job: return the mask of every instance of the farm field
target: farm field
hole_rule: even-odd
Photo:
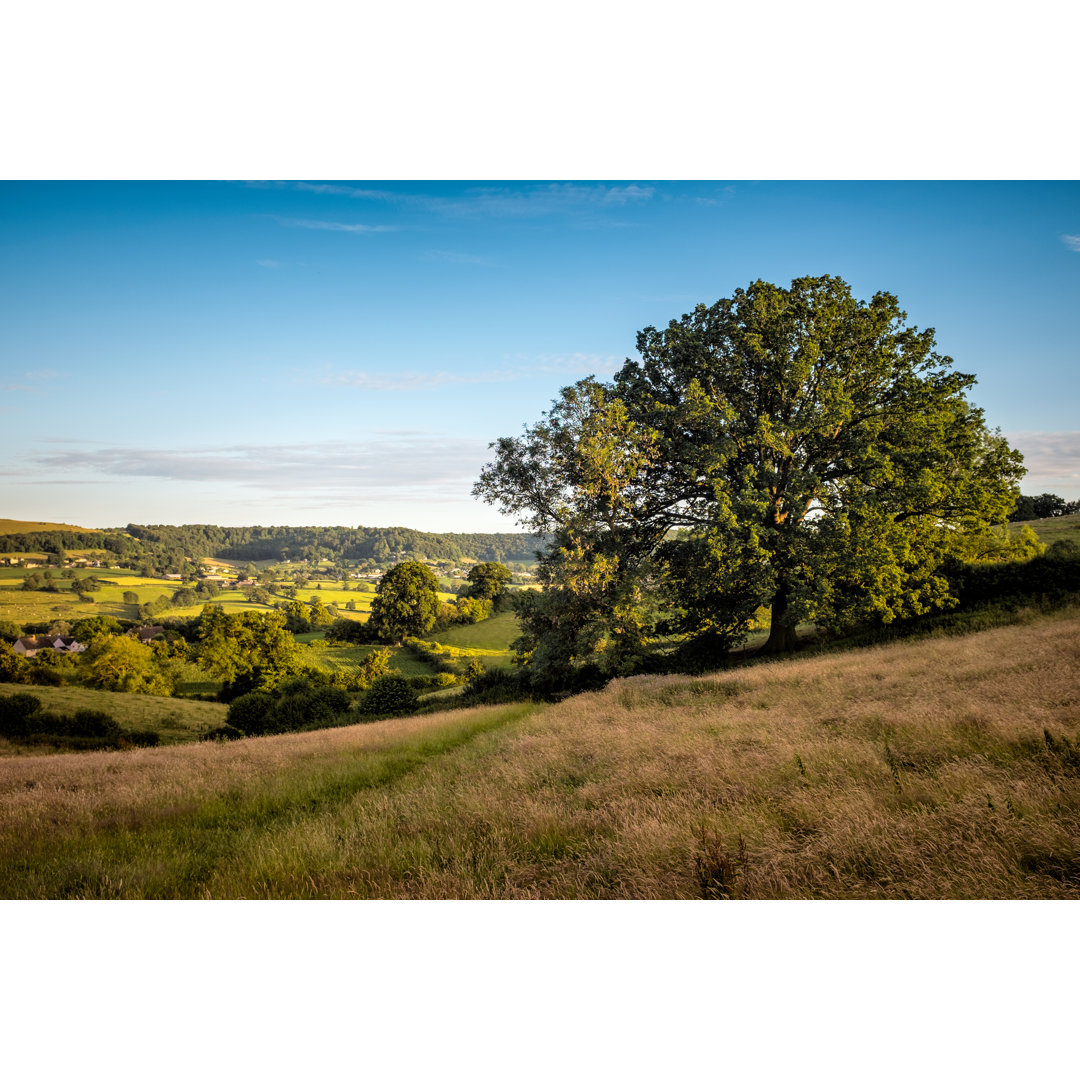
[[[79,578],[93,574],[108,583],[92,594],[93,602],[83,602],[71,588],[72,580],[55,577],[56,592],[24,591],[21,587],[28,570],[16,567],[0,567],[0,617],[17,623],[48,622],[58,619],[74,620],[94,615],[109,615],[116,618],[138,619],[138,605],[171,596],[181,585],[179,581],[139,576],[135,571],[120,569],[83,569],[78,571]],[[368,617],[374,593],[324,586],[320,589],[311,586],[297,593],[297,599],[305,603],[316,595],[327,605],[337,605],[342,617],[364,621]],[[224,589],[211,601],[227,612],[272,610],[271,606],[248,601],[241,590]],[[191,607],[167,609],[160,617],[197,615],[203,606],[200,602]],[[125,603],[122,596],[126,591],[134,592],[138,598],[138,604]],[[275,602],[285,601],[287,597],[275,587],[270,587]],[[449,603],[454,594],[438,593],[440,599]],[[356,611],[346,611],[345,605],[354,601]]]
[[[77,571],[79,577],[92,575],[117,584],[104,586],[93,594],[93,602],[83,602],[71,588],[72,580],[56,578],[54,582],[59,592],[23,591],[21,586],[28,570],[12,567],[0,567],[0,619],[9,619],[17,623],[51,621],[57,619],[71,620],[97,615],[131,619],[137,617],[137,605],[123,603],[123,592],[132,591],[138,595],[140,604],[149,602],[162,595],[171,596],[181,583],[162,579],[140,577],[135,571],[116,569],[86,569]],[[175,609],[178,614],[198,612],[199,608]]]
[[[1080,898],[1080,611],[1073,609],[980,633],[766,663],[708,676],[640,676],[552,705],[494,706],[323,731],[213,744],[0,761],[0,895],[8,897],[839,898]]]
[[[352,671],[372,652],[379,648],[386,648],[391,651],[390,668],[408,676],[434,674],[431,666],[417,659],[405,649],[398,646],[360,645],[337,645],[304,649],[302,656],[304,662],[327,671],[345,670]],[[318,640],[322,635],[298,635],[298,641],[308,637]]]
[[[486,667],[507,668],[512,667],[512,643],[521,634],[516,615],[512,612],[502,612],[478,623],[452,626],[448,630],[426,636],[426,640],[457,650],[462,657],[479,659]]]

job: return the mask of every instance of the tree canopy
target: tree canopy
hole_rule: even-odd
[[[419,636],[434,627],[438,610],[437,579],[428,567],[419,562],[407,561],[395,566],[385,573],[379,582],[371,606],[369,626],[376,635],[385,640],[402,641],[409,636]]]
[[[467,596],[487,600],[494,606],[498,604],[512,578],[512,573],[509,568],[499,562],[481,562],[471,567],[467,576]]]
[[[197,654],[198,663],[226,685],[228,696],[235,697],[253,690],[274,690],[289,676],[295,672],[298,665],[295,639],[287,629],[285,616],[279,612],[246,611],[229,615],[215,605],[205,605],[199,619],[198,632],[200,643]]]
[[[592,662],[609,671],[631,670],[647,636],[662,624],[708,652],[723,652],[744,638],[755,612],[764,605],[772,616],[767,651],[790,649],[802,619],[833,627],[918,613],[950,603],[947,580],[936,572],[957,537],[1003,522],[1015,503],[1023,461],[965,397],[975,377],[953,371],[951,358],[936,353],[934,331],[909,326],[895,296],[881,292],[862,302],[839,277],[797,278],[788,289],[759,280],[710,306],[701,305],[663,330],[648,326],[636,337],[640,359],[629,359],[609,383],[591,377],[564,389],[538,424],[494,444],[495,460],[485,467],[473,492],[536,531],[555,534],[539,565],[543,590],[520,600],[525,660],[556,670]]]

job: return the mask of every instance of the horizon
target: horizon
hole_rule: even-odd
[[[1080,186],[1075,182],[658,182],[597,182],[4,182],[0,187],[0,275],[6,298],[2,369],[4,513],[21,520],[146,523],[318,526],[340,519],[431,532],[526,532],[470,493],[493,441],[538,421],[560,388],[590,374],[606,379],[635,351],[635,336],[761,278],[785,286],[795,277],[828,273],[845,279],[859,300],[883,290],[897,295],[911,325],[936,329],[937,350],[979,380],[969,397],[1025,456],[1024,493],[1080,498],[1080,437],[1072,410],[1080,385],[1075,327],[1080,273]]]

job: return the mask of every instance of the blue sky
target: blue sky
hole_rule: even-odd
[[[620,182],[7,182],[0,185],[0,408],[3,516],[97,526],[159,523],[401,525],[444,532],[513,529],[513,522],[469,496],[491,441],[537,419],[560,387],[588,374],[610,374],[634,349],[635,334],[761,278],[782,284],[806,274],[839,274],[865,299],[880,289],[896,293],[914,325],[936,327],[939,350],[980,380],[971,397],[1025,454],[1030,471],[1023,490],[1080,497],[1080,184],[1073,182]]]

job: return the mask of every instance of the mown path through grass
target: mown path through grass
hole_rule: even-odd
[[[31,799],[35,791],[60,793],[63,806],[45,805],[27,829],[5,830],[0,851],[0,894],[6,898],[176,898],[221,895],[207,887],[216,877],[234,881],[226,891],[234,896],[237,872],[255,847],[273,847],[276,834],[314,829],[360,792],[394,784],[431,761],[535,711],[536,705],[519,704],[403,721],[380,725],[382,732],[368,727],[327,732],[328,744],[305,755],[277,759],[272,755],[259,767],[257,745],[271,740],[252,740],[247,769],[242,763],[216,792],[200,799],[199,769],[179,782],[188,797],[178,802],[154,798],[144,782],[117,798],[100,797],[101,765],[110,768],[105,755],[93,755],[97,778],[86,776],[86,768],[63,769],[67,761],[49,760],[48,781],[8,776],[3,793],[9,812],[18,781]],[[213,769],[213,755],[225,756],[233,747],[216,745],[184,749]],[[264,893],[272,884],[240,872],[255,893]],[[84,786],[89,800],[81,807],[77,797]],[[228,762],[221,761],[223,775],[228,778]],[[182,773],[185,762],[173,762]],[[288,737],[272,740],[281,745]]]

